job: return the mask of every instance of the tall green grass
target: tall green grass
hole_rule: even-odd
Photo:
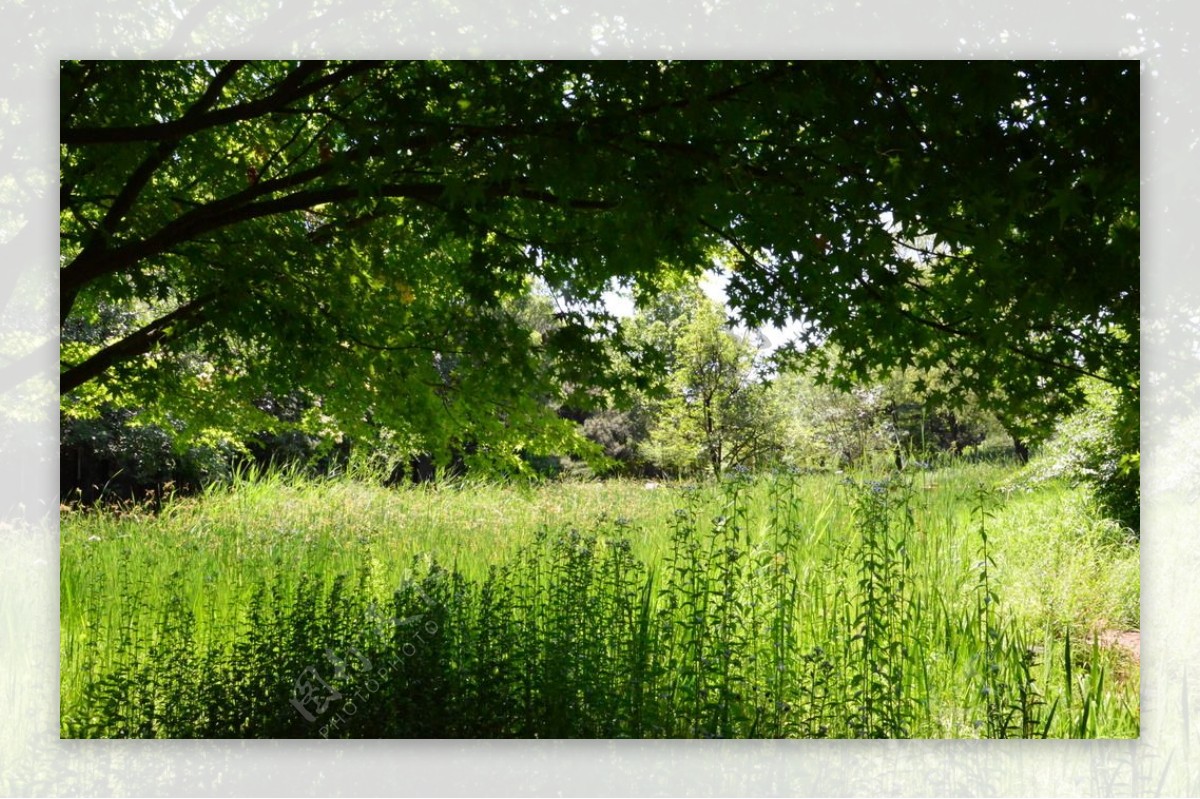
[[[735,475],[722,483],[649,489],[635,482],[385,489],[352,479],[314,482],[272,473],[167,505],[163,513],[68,511],[62,521],[61,732],[66,737],[1123,737],[1138,735],[1137,672],[1118,653],[1095,644],[1097,626],[1137,623],[1137,550],[1112,532],[1073,488],[1050,483],[1033,492],[1000,492],[1011,467],[957,463],[942,469],[898,475]],[[1082,564],[1041,574],[1043,565]]]

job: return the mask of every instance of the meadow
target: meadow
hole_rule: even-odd
[[[66,737],[476,737],[1125,738],[1139,735],[1139,669],[1129,652],[1106,644],[1106,633],[1140,626],[1137,539],[1098,515],[1085,490],[1061,480],[1031,481],[1014,463],[958,459],[904,472],[734,474],[719,482],[650,484],[626,480],[519,485],[465,482],[389,489],[358,476],[310,480],[295,475],[250,473],[198,496],[169,499],[160,510],[64,508],[61,521],[61,736]]]

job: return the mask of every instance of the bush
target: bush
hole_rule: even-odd
[[[1044,461],[1037,470],[1040,477],[1064,476],[1089,487],[1102,512],[1136,534],[1140,531],[1140,458],[1139,407],[1136,396],[1126,396],[1110,385],[1096,382],[1087,386],[1087,402],[1083,408],[1060,422],[1053,436],[1044,449]]]
[[[284,423],[279,429],[239,441],[219,432],[201,440],[184,438],[182,424],[174,420],[158,423],[147,421],[147,415],[133,408],[104,406],[96,415],[77,416],[65,411],[60,414],[60,499],[67,501],[160,501],[164,492],[190,493],[212,482],[226,481],[239,464],[253,463],[264,468],[302,468],[312,475],[327,474],[347,464],[350,442],[331,441],[295,427],[308,405],[302,397],[291,396],[280,399],[266,397],[255,403],[258,410]]]
[[[137,412],[129,409],[107,409],[95,418],[62,418],[60,446],[60,497],[65,500],[97,501],[101,498],[138,501],[150,496],[160,500],[162,491],[169,486],[174,490],[196,489],[213,480],[227,479],[233,450],[226,446],[201,446],[181,448],[176,445],[174,432],[156,425],[139,423]]]
[[[605,455],[619,464],[619,473],[636,476],[643,476],[655,471],[641,454],[641,446],[648,437],[648,416],[644,408],[638,407],[632,410],[603,410],[590,416],[583,421],[582,430],[585,436],[603,447]]]

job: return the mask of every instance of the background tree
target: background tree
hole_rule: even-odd
[[[896,370],[875,382],[863,382],[847,387],[830,385],[820,372],[810,368],[787,371],[778,376],[771,387],[786,419],[784,459],[787,464],[803,468],[839,468],[874,459],[904,467],[912,460],[925,461],[940,453],[961,454],[986,442],[994,445],[1003,431],[998,421],[970,399],[946,403],[937,392],[947,370],[942,369],[919,372],[912,368]],[[825,358],[836,359],[836,353],[825,352]]]
[[[757,348],[746,335],[739,335],[728,329],[724,308],[697,291],[691,294],[691,302],[676,307],[680,315],[671,325],[667,398],[656,406],[655,420],[644,450],[651,460],[670,470],[688,472],[706,470],[718,477],[730,468],[760,466],[773,460],[778,454],[782,421],[760,368]]]

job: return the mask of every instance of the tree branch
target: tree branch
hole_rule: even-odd
[[[862,287],[876,300],[892,307],[903,317],[919,325],[930,328],[951,336],[960,338],[979,344],[981,339],[976,333],[936,320],[924,317],[896,303],[889,303],[877,288],[862,282]],[[1039,364],[1066,371],[1082,376],[1091,377],[1114,386],[1121,385],[1113,379],[1074,364],[1057,361],[1015,344],[1009,340],[1003,345],[1003,349]]]
[[[61,320],[65,320],[75,297],[83,286],[99,278],[122,271],[148,258],[167,252],[179,244],[210,232],[239,223],[330,203],[344,202],[363,196],[360,188],[346,185],[326,187],[303,191],[272,199],[252,202],[254,198],[288,186],[308,181],[327,171],[329,165],[323,164],[298,174],[263,183],[239,193],[188,212],[149,237],[115,249],[82,253],[60,272]],[[526,188],[509,182],[484,188],[484,196],[489,199],[512,197],[582,210],[601,210],[614,208],[617,203],[601,199],[563,199],[549,192]],[[408,199],[423,202],[435,202],[445,194],[445,186],[437,183],[399,183],[382,185],[374,196]]]
[[[324,69],[325,62],[302,62],[279,83],[274,92],[266,97],[187,118],[152,124],[112,127],[92,127],[64,128],[59,135],[61,143],[68,146],[78,146],[177,140],[209,128],[250,119],[280,110],[290,103],[341,82],[352,76],[378,67],[380,62],[370,61],[351,62],[320,78],[304,83],[306,79]]]
[[[199,321],[219,296],[218,291],[197,297],[164,316],[100,350],[79,364],[70,367],[60,373],[60,394],[64,395],[102,374],[115,364],[147,353],[178,331],[177,326]]]
[[[111,205],[99,227],[99,234],[105,239],[111,237],[120,221],[124,218],[153,174],[176,148],[179,138],[173,137],[161,141],[151,154],[137,167]],[[195,119],[205,113],[219,98],[224,88],[247,62],[241,61],[230,61],[215,75],[204,95],[184,115],[181,121]],[[104,247],[104,241],[100,240],[97,244]]]

